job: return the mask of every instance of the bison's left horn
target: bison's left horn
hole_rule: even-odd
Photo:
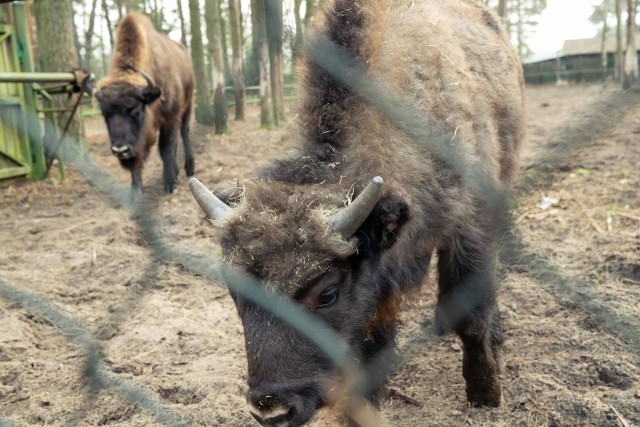
[[[214,221],[223,221],[229,218],[233,212],[233,208],[230,207],[223,202],[217,197],[204,185],[197,179],[192,177],[189,181],[188,184],[193,195],[199,205],[205,213],[208,219]]]
[[[144,71],[140,71],[140,73],[146,81],[149,88],[154,87],[155,87],[155,83],[153,79],[145,72]]]
[[[372,180],[358,197],[356,197],[352,203],[332,216],[330,220],[330,225],[333,231],[337,232],[345,239],[349,239],[358,229],[364,222],[370,214],[378,201],[380,197],[383,180],[380,176],[376,176]]]

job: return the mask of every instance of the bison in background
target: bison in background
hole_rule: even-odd
[[[144,162],[159,133],[159,150],[163,165],[164,192],[169,193],[175,192],[178,172],[176,157],[178,134],[183,138],[186,174],[191,177],[194,173],[194,161],[189,138],[189,129],[194,87],[194,75],[190,56],[184,46],[157,32],[148,18],[140,13],[129,13],[117,25],[117,38],[109,74],[98,82],[96,96],[107,126],[111,142],[111,150],[124,168],[131,171],[133,190],[140,190],[142,185],[141,173]]]
[[[369,74],[383,78],[409,109],[435,125],[444,142],[454,153],[464,153],[480,169],[466,175],[435,155],[431,142],[400,126],[315,63],[303,59],[298,74],[301,88],[299,154],[279,161],[242,183],[244,191],[229,207],[229,189],[213,194],[194,178],[188,183],[208,218],[218,227],[224,262],[255,277],[267,287],[307,308],[325,321],[351,345],[354,357],[369,377],[376,378],[381,368],[376,358],[394,347],[401,299],[424,284],[433,254],[437,254],[438,294],[435,325],[439,334],[455,331],[463,342],[463,370],[467,399],[474,405],[497,407],[502,401],[498,357],[502,339],[496,302],[497,284],[495,269],[498,243],[504,230],[501,209],[484,199],[470,178],[483,177],[498,194],[509,190],[518,168],[518,155],[524,131],[524,89],[521,65],[500,22],[484,5],[475,0],[332,0],[323,8],[309,40],[330,40],[335,49],[357,61]],[[244,330],[248,369],[248,404],[254,418],[264,426],[298,426],[310,420],[317,409],[333,403],[340,386],[340,371],[312,343],[270,313],[240,295],[232,293]],[[370,389],[366,397],[375,402],[383,395],[381,386]]]

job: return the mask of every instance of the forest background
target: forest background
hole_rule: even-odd
[[[243,120],[248,93],[250,102],[260,102],[262,126],[269,128],[280,125],[285,119],[284,104],[295,77],[295,60],[303,46],[303,36],[322,0],[34,0],[31,6],[34,17],[34,31],[37,35],[36,55],[40,69],[48,71],[66,71],[77,66],[89,69],[99,78],[108,72],[117,22],[127,13],[137,11],[148,15],[158,30],[183,43],[192,55],[196,77],[196,122],[214,126],[217,134],[228,132],[229,108],[234,108],[233,119]],[[637,61],[629,61],[625,71],[625,52],[636,52],[635,39],[637,0],[593,0],[590,20],[602,40],[615,35],[617,43],[616,77],[629,86],[637,75]],[[547,6],[547,0],[478,0],[486,4],[502,17],[521,58],[525,61],[533,55],[527,41],[538,25],[538,19]]]

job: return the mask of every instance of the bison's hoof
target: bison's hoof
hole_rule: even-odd
[[[177,192],[177,189],[178,187],[176,183],[173,184],[164,186],[164,190],[165,194],[169,194],[169,195],[178,193]]]
[[[195,171],[194,160],[192,159],[187,159],[185,162],[185,170],[186,174],[188,177],[192,177],[194,175]]]
[[[501,391],[498,386],[497,390],[494,388],[490,390],[467,390],[467,398],[471,405],[477,407],[499,407],[503,402],[503,396]]]

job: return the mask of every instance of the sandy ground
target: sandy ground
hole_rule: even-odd
[[[517,230],[532,252],[549,261],[549,268],[559,275],[553,280],[542,280],[526,268],[506,268],[499,301],[506,338],[502,366],[505,405],[495,410],[469,408],[464,397],[460,345],[455,337],[436,338],[432,331],[434,285],[427,283],[417,298],[405,302],[399,344],[404,359],[389,383],[391,392],[382,407],[382,414],[390,426],[640,426],[640,358],[637,338],[640,313],[640,107],[623,117],[609,117],[614,126],[571,152],[570,158],[533,189],[521,190],[513,215]],[[96,335],[108,372],[136,386],[196,426],[255,426],[245,405],[245,363],[241,324],[225,288],[190,274],[178,265],[163,265],[152,271],[149,249],[132,218],[72,170],[63,181],[55,174],[45,182],[14,180],[0,182],[0,281],[47,299]],[[87,412],[78,425],[145,426],[160,425],[151,414],[110,389],[100,391],[95,401],[88,400],[82,349],[48,319],[0,300],[0,415],[13,425],[67,425],[83,408]],[[265,131],[258,128],[258,110],[250,108],[246,123],[231,122],[231,134],[219,138],[200,126],[193,129],[197,176],[208,184],[238,177],[290,150],[287,129]],[[528,88],[529,130],[523,157],[523,178],[537,173],[537,158],[566,126],[607,97],[616,96],[612,84]],[[212,230],[187,191],[183,171],[178,194],[160,198],[156,208],[162,235],[179,246],[212,257],[217,250]],[[101,119],[87,121],[87,144],[94,160],[125,186],[130,179],[109,153],[109,144]],[[145,192],[159,191],[160,159],[153,153],[144,172]],[[589,303],[606,309],[604,316],[595,315],[567,290],[576,288],[587,295]],[[331,413],[321,413],[314,426],[336,425]],[[556,201],[546,210],[539,206],[546,196]]]

